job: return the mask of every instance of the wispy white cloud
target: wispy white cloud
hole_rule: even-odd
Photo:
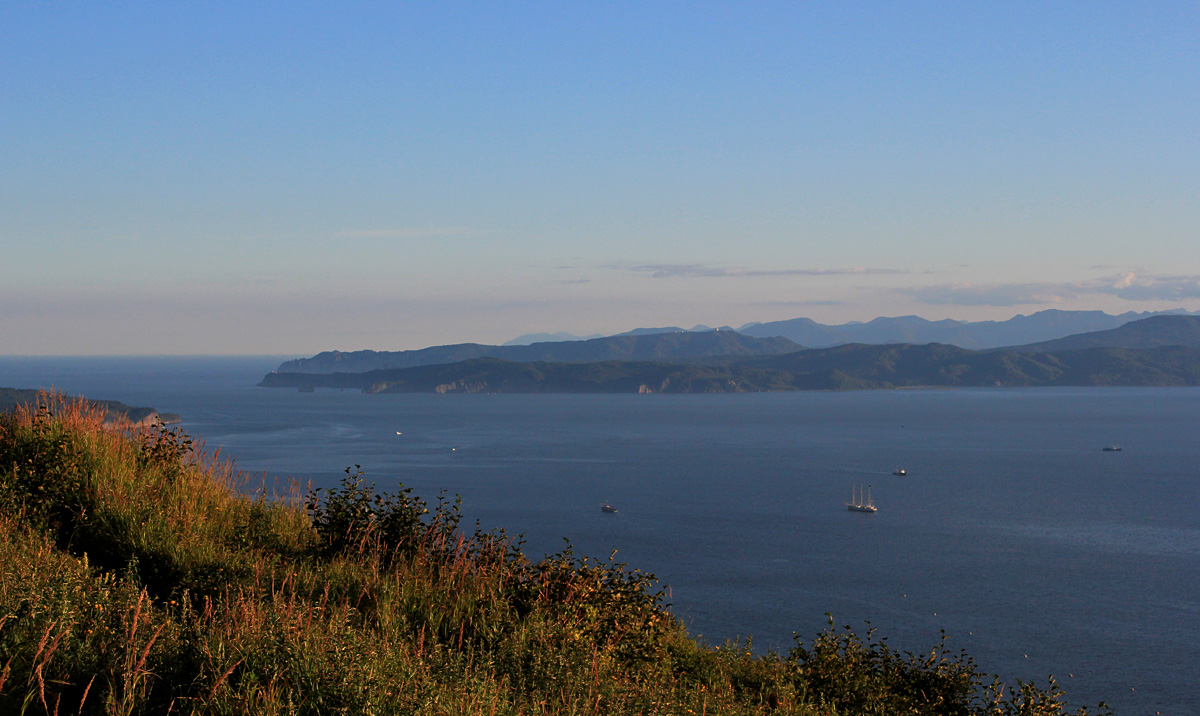
[[[759,269],[751,269],[716,267],[703,264],[645,264],[631,265],[616,264],[606,267],[645,274],[649,274],[653,278],[709,278],[744,277],[824,276],[909,274],[908,270],[858,267],[846,268]]]
[[[1093,288],[1094,292],[1114,295],[1124,299],[1133,301],[1154,300],[1178,300],[1192,298],[1200,298],[1200,276],[1172,275],[1155,275],[1143,276],[1133,273],[1126,273],[1098,280]]]
[[[380,229],[348,230],[341,230],[334,235],[338,238],[347,239],[415,239],[453,237],[474,233],[474,230],[467,227],[408,227],[404,228]]]
[[[933,305],[988,306],[1012,306],[1034,304],[1058,303],[1079,294],[1078,290],[1071,285],[1026,283],[1014,284],[991,284],[952,283],[924,287],[896,289],[901,293],[911,296],[920,302]]]
[[[956,283],[897,290],[924,303],[934,305],[986,306],[1005,306],[1053,304],[1089,295],[1111,295],[1130,301],[1161,301],[1200,298],[1200,276],[1172,275],[1145,275],[1129,272],[1083,282],[989,284]]]

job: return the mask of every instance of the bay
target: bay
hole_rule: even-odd
[[[927,651],[947,632],[951,649],[965,649],[985,672],[1040,681],[1053,673],[1075,706],[1107,700],[1117,714],[1200,714],[1192,684],[1200,657],[1200,389],[1049,389],[925,390],[729,395],[371,395],[337,391],[299,392],[256,388],[254,384],[284,357],[252,358],[0,358],[0,386],[47,387],[180,413],[186,430],[271,489],[293,479],[305,485],[332,487],[356,463],[384,491],[403,483],[431,502],[440,491],[461,495],[467,520],[523,534],[527,554],[557,552],[569,542],[576,554],[615,558],[656,574],[668,589],[675,613],[710,644],[753,636],[755,650],[786,652],[798,637],[811,641],[829,617],[862,633],[868,621],[899,650]],[[875,514],[852,514],[843,505],[854,487],[868,485],[880,510]],[[620,509],[616,515],[599,511],[606,500]],[[1113,442],[1125,447],[1120,453],[1100,450]]]

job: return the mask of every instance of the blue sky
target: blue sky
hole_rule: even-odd
[[[155,3],[10,2],[0,5],[0,354],[309,354],[328,349],[400,349],[455,342],[499,342],[534,330],[609,333],[650,325],[729,325],[807,316],[826,323],[914,313],[930,318],[1001,319],[1046,308],[1124,310],[1200,309],[1200,11],[1196,3]]]

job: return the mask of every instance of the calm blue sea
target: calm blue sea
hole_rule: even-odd
[[[1009,389],[668,396],[373,395],[260,389],[254,384],[282,358],[0,359],[0,387],[47,387],[180,413],[186,429],[251,473],[332,485],[356,463],[384,490],[402,482],[431,501],[441,489],[462,495],[466,517],[524,534],[528,553],[558,552],[569,538],[576,552],[603,557],[616,548],[618,559],[654,573],[669,587],[676,614],[709,643],[753,636],[756,649],[787,651],[795,633],[810,641],[832,613],[838,625],[874,626],[901,650],[928,650],[944,631],[986,671],[1040,682],[1053,673],[1076,706],[1107,700],[1117,714],[1200,714],[1200,492],[1200,389]],[[842,505],[858,485],[870,485],[879,513],[853,514]],[[616,515],[600,513],[605,500],[620,508]],[[1100,450],[1117,442],[1122,452]]]

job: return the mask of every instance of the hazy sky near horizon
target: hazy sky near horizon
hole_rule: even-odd
[[[527,332],[613,333],[641,326],[733,325],[806,316],[827,323],[909,314],[931,318],[1002,319],[1047,308],[1135,311],[1200,307],[1200,6],[1193,2],[821,3],[148,3],[6,2],[0,6],[0,355],[312,353],[332,349],[401,349],[456,342],[498,343]]]

